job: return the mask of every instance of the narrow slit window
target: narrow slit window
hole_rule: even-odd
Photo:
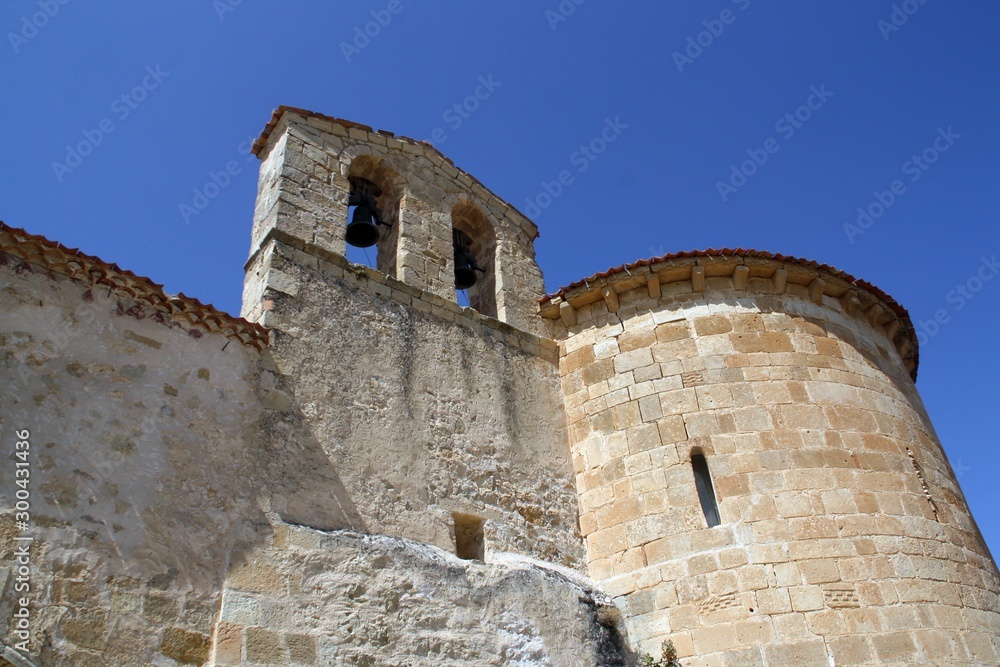
[[[708,527],[713,527],[720,524],[720,516],[711,476],[707,462],[703,454],[695,453],[691,456],[692,467],[699,499]]]
[[[484,560],[485,551],[484,520],[475,516],[453,513],[454,522],[456,549],[456,554],[459,558],[467,560]]]
[[[936,520],[940,521],[936,504],[932,497],[921,467],[917,461],[915,455],[908,447],[906,450],[911,462],[913,468],[920,482],[924,496],[929,505]]]

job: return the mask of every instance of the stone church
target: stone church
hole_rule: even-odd
[[[534,255],[535,224],[428,144],[306,110],[281,107],[253,146],[261,166],[240,317],[234,317],[98,258],[0,223],[0,443],[0,664],[24,666],[321,665],[366,666],[626,666],[671,640],[684,667],[764,667],[886,665],[1000,665],[1000,577],[915,389],[919,350],[910,317],[890,296],[865,281],[815,261],[741,248],[667,254],[598,273],[547,296]],[[374,248],[377,269],[353,264],[345,258],[347,243]]]

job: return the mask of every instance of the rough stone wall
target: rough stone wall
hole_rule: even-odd
[[[263,323],[273,330],[269,352],[274,366],[261,377],[267,405],[280,411],[260,436],[271,442],[269,460],[262,465],[274,512],[285,522],[323,529],[346,529],[411,538],[455,552],[453,512],[485,519],[486,553],[515,552],[552,562],[583,568],[583,554],[557,373],[555,345],[372,271],[349,265],[340,255],[319,255],[273,240],[261,255],[267,262],[260,272],[271,280],[262,294],[268,306]]]
[[[342,258],[321,259],[277,242],[265,256],[299,297],[269,287],[269,323],[281,327],[263,354],[213,333],[200,335],[168,324],[140,303],[16,263],[3,264],[0,289],[5,377],[0,425],[10,446],[13,430],[29,429],[32,455],[32,657],[39,665],[262,664],[506,664],[535,665],[624,664],[624,650],[607,603],[574,577],[532,564],[522,554],[582,569],[582,551],[558,386],[555,345],[377,274],[352,273]],[[454,558],[453,512],[484,517],[488,564]],[[4,493],[0,616],[8,630],[12,621],[15,536],[11,496]],[[283,519],[311,526],[407,536],[401,539],[289,526]],[[15,489],[12,464],[0,470],[2,489]]]
[[[729,258],[730,266],[707,280],[695,264],[665,267],[663,285],[654,271],[608,280],[551,315],[556,336],[564,335],[560,364],[591,576],[622,606],[630,640],[649,652],[670,636],[690,667],[706,665],[854,665],[869,664],[1000,665],[999,577],[923,408],[906,365],[886,333],[899,331],[886,309],[858,309],[859,290],[803,270],[792,276],[777,262],[761,262],[736,272],[740,258]],[[722,524],[709,529],[699,501],[690,460],[692,450],[704,452],[713,477]]]
[[[541,292],[541,274],[532,259],[534,227],[432,151],[416,143],[285,112],[262,153],[261,190],[244,295],[244,313],[272,330],[261,386],[264,406],[274,411],[259,431],[261,483],[274,538],[233,559],[215,638],[218,665],[279,663],[383,665],[464,664],[562,665],[624,665],[625,649],[613,626],[613,607],[598,605],[584,586],[552,573],[552,564],[582,572],[584,560],[554,343],[530,332],[544,330],[533,298]],[[455,304],[451,243],[452,211],[470,215],[471,206],[496,237],[494,288],[499,321]],[[383,190],[382,208],[397,202],[391,248],[379,248],[379,272],[350,264],[343,258],[349,175],[366,177]],[[456,515],[482,519],[485,562],[457,559]],[[530,559],[551,564],[541,568],[525,564]]]
[[[245,563],[234,564],[224,594],[214,657],[216,665],[296,664],[309,665],[365,665],[373,667],[494,665],[579,667],[583,665],[625,666],[623,645],[611,623],[610,600],[573,575],[521,559],[487,563],[459,559],[446,551],[413,541],[347,531],[324,532],[276,522],[272,542],[249,554]]]
[[[534,261],[535,224],[456,167],[429,144],[374,131],[367,127],[318,116],[284,111],[273,120],[265,141],[256,147],[262,163],[251,248],[251,259],[264,245],[269,233],[279,232],[328,252],[344,255],[350,175],[366,178],[384,190],[378,202],[395,224],[388,236],[394,247],[379,243],[379,269],[413,287],[455,302],[452,232],[454,211],[475,208],[495,231],[495,253],[485,268],[493,275],[486,281],[496,289],[496,319],[537,335],[544,332],[535,301],[544,291],[542,275]],[[261,296],[249,284],[244,296],[244,316],[256,320]]]
[[[3,378],[0,384],[0,592],[0,636],[13,645],[16,598],[30,599],[31,627],[30,655],[38,665],[108,665],[201,664],[207,659],[225,569],[232,544],[254,539],[254,524],[263,520],[247,482],[253,469],[251,438],[259,405],[253,390],[257,351],[227,340],[223,334],[193,332],[167,324],[145,305],[106,288],[89,288],[21,261],[0,261],[0,344]],[[15,431],[29,430],[30,522],[25,532],[14,524]],[[30,592],[15,591],[17,536],[30,536]]]
[[[269,334],[244,323],[213,334],[225,315],[200,306],[194,321],[147,281],[140,294],[130,287],[138,279],[92,257],[81,265],[72,252],[35,238],[31,251],[60,265],[56,272],[3,261],[3,345],[6,374],[0,428],[30,429],[34,469],[31,656],[41,665],[302,664],[504,664],[533,665],[624,664],[625,647],[614,626],[615,610],[583,581],[584,557],[559,383],[557,345],[530,332],[546,328],[534,313],[542,279],[533,257],[534,226],[427,146],[313,118],[283,122],[265,155],[243,311],[273,329]],[[401,279],[348,264],[342,256],[348,174],[378,181],[395,224],[378,265]],[[458,210],[470,232],[489,224],[489,243],[476,240],[478,252],[495,247],[494,275],[482,283],[495,290],[497,320],[457,306],[452,285],[451,215]],[[17,534],[6,495],[0,512],[3,597],[0,616],[9,630],[13,612],[12,565]],[[458,520],[481,519],[485,561],[459,560],[456,533]],[[96,270],[108,289],[88,289],[86,277]],[[0,473],[4,489],[14,488],[12,465]],[[364,580],[374,593],[366,597],[352,584]]]
[[[426,144],[308,112],[279,110],[255,149],[263,160],[242,311],[271,333],[200,306],[194,320],[162,294],[138,294],[117,268],[64,256],[51,243],[32,246],[45,270],[0,257],[0,337],[5,381],[0,390],[0,430],[5,449],[22,428],[31,431],[32,657],[41,665],[624,665],[628,652],[617,626],[620,612],[632,647],[656,654],[662,639],[673,639],[687,667],[893,664],[1000,665],[1000,579],[912,384],[916,353],[911,334],[884,295],[830,270],[761,255],[689,258],[599,278],[537,305],[543,281],[533,258],[534,225]],[[379,241],[377,272],[344,260],[349,176],[374,181],[392,230]],[[451,227],[467,231],[491,270],[472,299],[496,319],[455,304]],[[11,495],[0,499],[0,622],[12,630],[17,536]],[[722,525],[707,528],[690,463],[693,451],[708,458]],[[79,274],[114,274],[106,292],[49,270],[48,255]],[[482,521],[483,560],[459,559],[460,541],[477,521]],[[0,489],[15,489],[14,464],[0,468]],[[615,604],[581,575],[585,569]]]
[[[0,340],[4,364],[0,417],[5,449],[12,452],[16,431],[31,431],[31,518],[26,532],[15,525],[12,494],[4,492],[0,509],[0,618],[4,640],[11,643],[17,596],[28,595],[31,614],[30,658],[38,665],[356,665],[505,664],[528,666],[625,665],[626,649],[614,626],[614,605],[586,583],[557,373],[556,345],[378,274],[352,271],[341,257],[322,258],[274,241],[262,256],[284,279],[266,289],[272,346],[260,352],[223,335],[180,326],[117,288],[98,290],[21,261],[0,261]],[[483,517],[487,563],[456,558],[453,513]],[[15,592],[17,537],[31,535],[31,591]],[[5,456],[0,488],[15,489],[13,458]]]

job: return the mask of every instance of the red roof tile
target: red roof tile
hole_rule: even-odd
[[[268,344],[269,336],[268,330],[256,323],[232,316],[194,298],[179,294],[172,296],[165,293],[162,286],[111,263],[18,228],[12,228],[0,220],[0,253],[20,259],[29,271],[31,265],[65,276],[82,285],[103,285],[118,294],[141,303],[157,312],[159,322],[181,326],[190,333],[200,336],[202,331],[208,332],[217,331],[246,345],[261,349]]]
[[[847,283],[867,292],[888,306],[899,318],[903,325],[903,329],[910,340],[913,351],[913,362],[917,365],[919,354],[916,334],[907,310],[888,294],[865,280],[858,279],[839,269],[826,264],[782,254],[741,248],[723,248],[698,251],[684,251],[641,260],[611,268],[565,286],[552,294],[546,295],[538,300],[540,304],[544,305],[556,297],[565,297],[568,292],[597,280],[675,259],[690,258],[727,257],[741,257],[765,259],[797,264],[831,274]],[[916,366],[911,373],[916,378]]]

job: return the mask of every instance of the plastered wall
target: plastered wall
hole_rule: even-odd
[[[1,633],[10,644],[19,594],[14,590],[16,536],[30,536],[30,607],[31,655],[38,665],[147,665],[170,658],[195,665],[206,659],[225,569],[233,544],[254,541],[255,525],[265,520],[253,501],[253,431],[258,413],[255,386],[257,352],[219,334],[195,332],[167,324],[150,308],[106,288],[89,288],[42,269],[11,260],[0,266],[0,341],[4,382],[0,383],[0,429],[4,450],[0,472],[0,591],[0,616],[8,631]],[[15,526],[14,431],[29,430],[30,514],[27,531]]]

